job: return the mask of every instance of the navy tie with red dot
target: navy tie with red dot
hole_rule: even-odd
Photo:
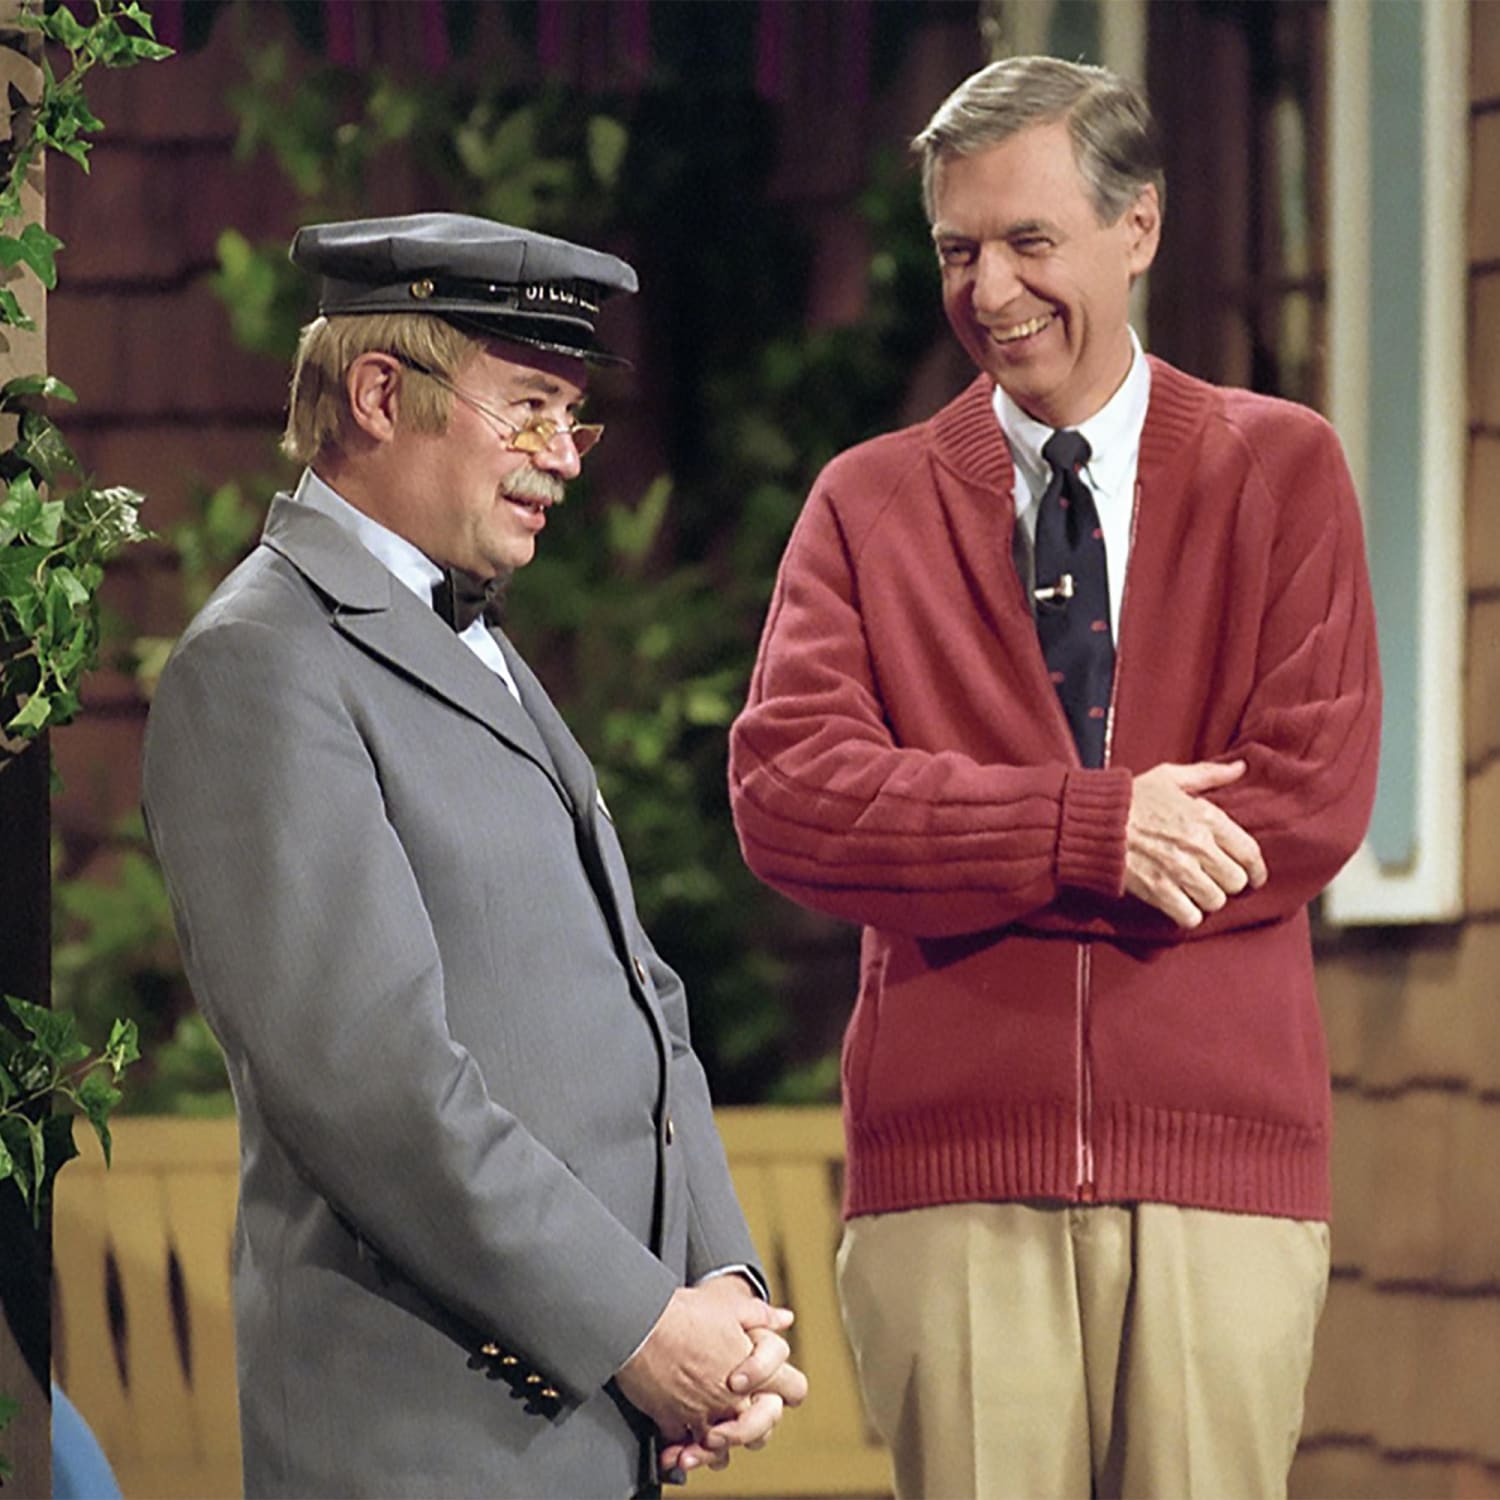
[[[1073,430],[1058,430],[1041,450],[1053,472],[1038,509],[1034,554],[1034,596],[1038,634],[1046,664],[1073,733],[1083,765],[1100,768],[1104,761],[1106,726],[1115,656],[1111,632],[1106,551],[1094,500],[1080,473],[1092,454],[1087,439]]]

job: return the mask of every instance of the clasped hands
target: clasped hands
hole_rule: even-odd
[[[1222,909],[1233,895],[1265,885],[1268,871],[1257,841],[1205,795],[1238,781],[1246,772],[1246,761],[1227,763],[1203,762],[1187,765],[1164,763],[1134,778],[1127,824],[1125,890],[1189,930],[1201,924],[1205,915]]]
[[[655,1423],[664,1440],[659,1462],[663,1473],[699,1467],[724,1468],[734,1447],[763,1447],[786,1407],[799,1405],[808,1391],[806,1377],[789,1362],[790,1349],[782,1334],[793,1323],[792,1311],[764,1302],[741,1276],[730,1273],[675,1291],[648,1338],[615,1377],[622,1394]]]

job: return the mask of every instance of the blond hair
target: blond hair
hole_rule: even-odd
[[[281,443],[283,453],[298,463],[309,464],[326,449],[341,447],[349,433],[349,410],[345,382],[351,364],[364,353],[383,352],[411,361],[451,381],[484,348],[481,343],[450,323],[431,315],[410,313],[377,313],[317,318],[302,329],[292,372],[288,418]],[[415,379],[402,384],[399,422],[417,432],[445,432],[452,405],[451,394],[435,381]]]

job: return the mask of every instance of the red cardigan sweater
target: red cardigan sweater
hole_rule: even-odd
[[[786,550],[746,708],[731,732],[730,794],[744,855],[757,875],[802,904],[864,925],[860,990],[843,1057],[849,1216],[969,1200],[1153,1201],[1309,1219],[1328,1216],[1329,1087],[1305,907],[1360,843],[1373,799],[1379,730],[1377,648],[1357,504],[1336,437],[1320,416],[1293,404],[1202,383],[1154,359],[1119,637],[1108,764],[1084,770],[1047,673],[1011,553],[1013,467],[983,377],[926,423],[867,442],[835,459],[819,478]],[[1248,773],[1212,799],[1260,841],[1270,878],[1188,932],[1122,891],[1131,776],[1163,762],[1239,759]]]

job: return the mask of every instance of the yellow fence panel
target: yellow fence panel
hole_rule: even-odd
[[[94,1429],[129,1500],[237,1500],[241,1490],[229,1261],[237,1190],[237,1143],[234,1121],[124,1118],[114,1124],[114,1168],[107,1172],[92,1138],[58,1181],[54,1222],[55,1356],[59,1381]],[[836,1109],[725,1109],[717,1115],[737,1188],[778,1297],[797,1308],[793,1356],[810,1378],[811,1394],[760,1453],[738,1455],[727,1471],[692,1475],[688,1492],[708,1496],[888,1496],[888,1461],[865,1424],[838,1312],[833,1267],[839,1235],[843,1142]]]

